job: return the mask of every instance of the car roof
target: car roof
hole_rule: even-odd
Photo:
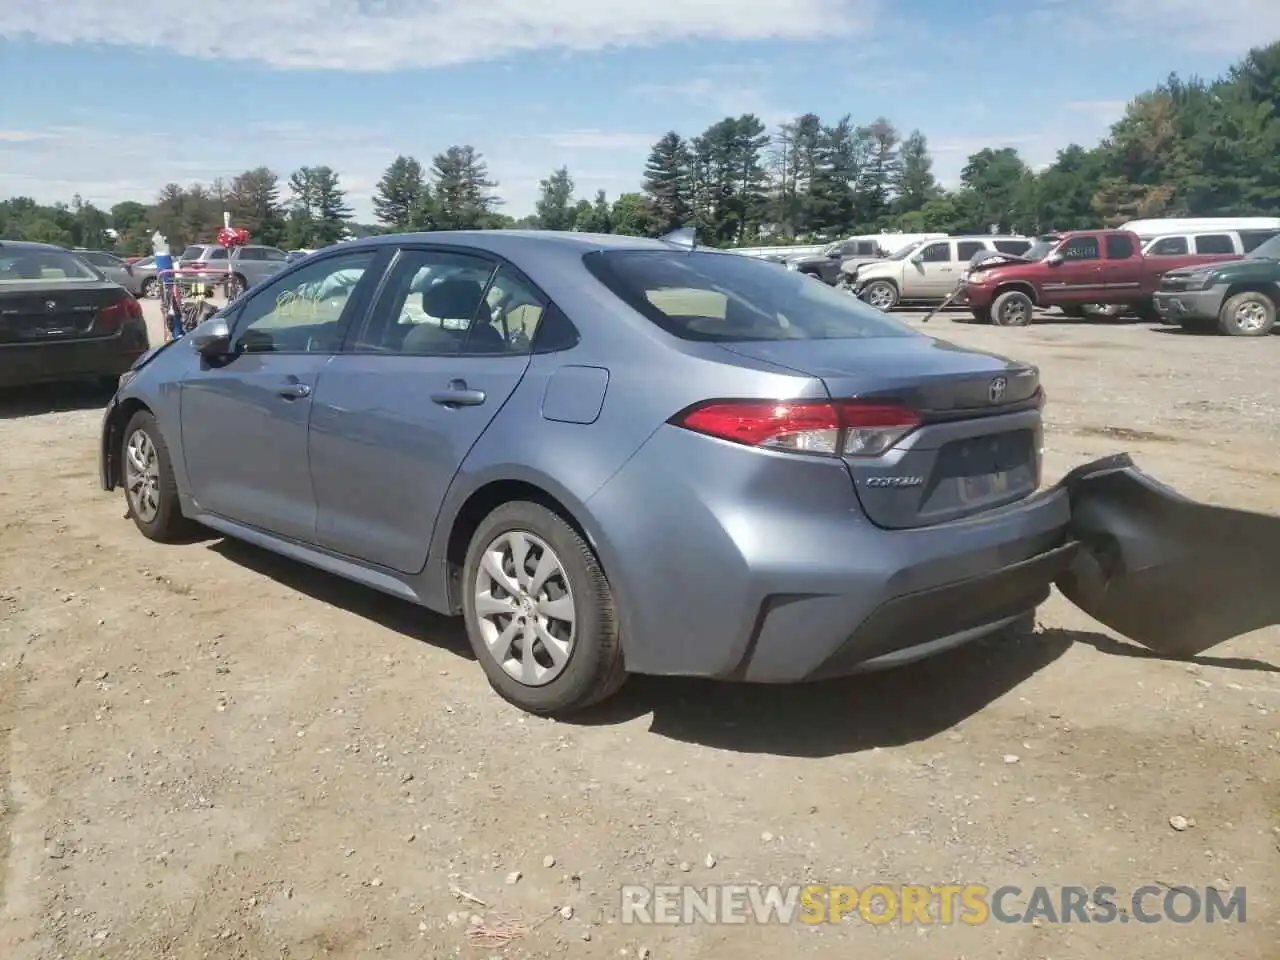
[[[57,245],[27,241],[17,241],[0,239],[0,251],[10,250],[21,251],[50,251],[69,252],[63,247]]]
[[[601,250],[675,251],[682,248],[658,239],[577,232],[530,230],[478,230],[474,231],[437,231],[418,233],[381,235],[342,243],[336,248],[348,250],[405,243],[435,243],[453,246],[465,246],[504,256],[517,257],[551,251],[575,255]],[[721,252],[711,248],[698,248],[714,252]]]

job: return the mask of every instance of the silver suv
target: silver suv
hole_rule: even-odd
[[[176,264],[179,282],[185,285],[211,285],[224,287],[228,298],[233,298],[283,269],[288,263],[288,255],[280,249],[261,245],[247,245],[229,250],[217,244],[197,244],[186,248]]]

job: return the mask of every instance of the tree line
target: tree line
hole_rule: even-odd
[[[372,197],[377,224],[356,224],[338,175],[330,166],[302,167],[285,180],[264,166],[206,185],[167,184],[151,204],[127,200],[104,211],[76,197],[66,204],[43,205],[23,196],[0,202],[0,236],[140,254],[149,251],[152,231],[162,231],[175,247],[213,239],[226,212],[258,242],[290,248],[316,248],[365,233],[522,227],[653,236],[694,225],[702,242],[717,246],[817,241],[884,230],[960,233],[996,230],[1026,233],[1109,225],[1140,217],[1280,214],[1280,42],[1253,50],[1217,80],[1172,76],[1132,100],[1107,137],[1092,147],[1068,144],[1047,168],[1035,172],[1013,147],[986,147],[968,157],[956,189],[944,189],[935,177],[927,138],[917,129],[904,134],[886,117],[859,125],[848,115],[831,120],[807,113],[771,130],[754,114],[726,117],[693,137],[671,130],[653,145],[643,172],[642,189],[610,199],[604,191],[580,198],[568,167],[553,170],[542,183],[534,212],[518,220],[504,213],[482,153],[470,145],[451,146],[426,165],[411,156],[398,156],[385,170]]]

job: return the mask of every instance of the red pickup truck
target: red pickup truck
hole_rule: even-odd
[[[1120,229],[1070,232],[1043,236],[1023,256],[1003,255],[972,264],[959,283],[953,302],[968,305],[977,320],[1004,326],[1026,326],[1036,307],[1059,306],[1066,312],[1078,315],[1086,305],[1114,305],[1134,312],[1144,319],[1159,320],[1152,298],[1164,273],[1173,269],[1240,258],[1236,254],[1154,256],[1144,255],[1138,235]]]

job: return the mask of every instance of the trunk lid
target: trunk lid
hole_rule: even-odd
[[[0,345],[50,343],[110,336],[119,331],[118,323],[108,330],[95,325],[99,312],[119,303],[124,295],[120,287],[110,282],[91,281],[43,286],[39,289],[14,289],[0,283]]]
[[[1039,374],[1036,367],[925,337],[876,339],[767,341],[720,344],[723,348],[738,355],[774,363],[820,379],[833,399],[854,399],[900,405],[918,413],[924,422],[886,453],[873,458],[845,457],[856,491],[867,517],[878,526],[893,529],[913,528],[955,520],[1027,497],[1040,486],[1041,406]]]

